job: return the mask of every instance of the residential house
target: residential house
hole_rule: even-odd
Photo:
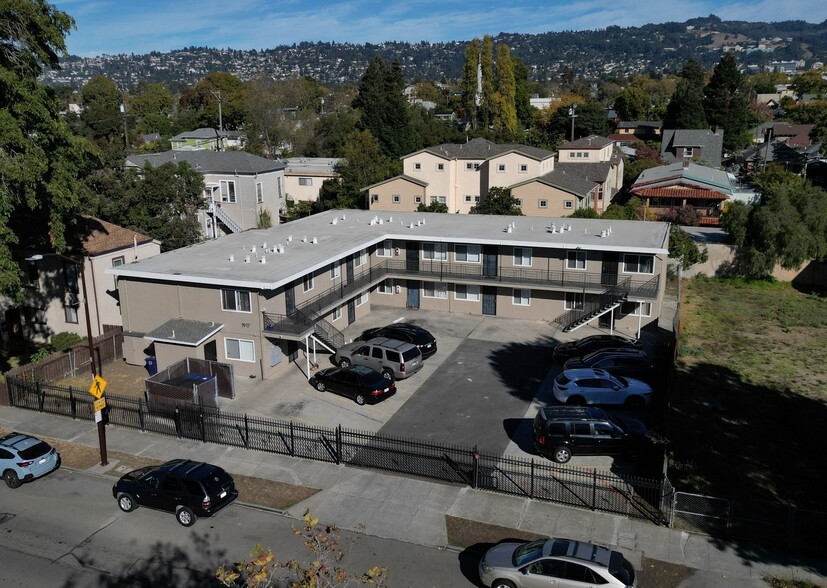
[[[785,170],[795,173],[800,173],[807,162],[807,157],[800,151],[787,144],[781,139],[776,138],[767,143],[755,144],[744,150],[736,156],[735,161],[741,165],[747,170],[752,170],[757,166],[762,169],[767,164],[772,163],[783,166]]]
[[[285,199],[296,201],[303,200],[316,201],[323,182],[329,179],[338,179],[339,175],[336,168],[342,159],[336,158],[310,158],[301,157],[297,158],[289,158],[281,160],[285,163],[284,176]]]
[[[614,149],[614,142],[609,138],[592,135],[565,143],[558,148],[558,159],[557,170],[576,175],[594,184],[595,188],[595,195],[591,207],[602,213],[623,185],[624,158],[616,153]]]
[[[168,163],[186,162],[204,176],[206,207],[199,212],[199,221],[205,238],[209,239],[258,227],[261,213],[269,213],[272,222],[278,223],[278,216],[286,211],[284,185],[286,165],[280,160],[270,160],[243,151],[174,150],[161,153],[129,156],[125,166],[142,168],[148,163],[155,167]]]
[[[117,277],[104,273],[107,268],[124,266],[160,254],[160,243],[142,234],[93,217],[81,217],[81,242],[72,250],[63,254],[23,247],[15,251],[14,256],[23,269],[24,282],[22,304],[18,305],[8,297],[0,297],[3,342],[7,342],[11,339],[46,342],[56,333],[66,332],[87,336],[84,294],[88,303],[91,335],[95,337],[103,333],[105,325],[122,325],[117,290]]]
[[[764,143],[769,140],[776,140],[785,144],[794,149],[807,147],[813,144],[810,135],[814,127],[812,124],[795,124],[770,121],[761,124],[751,130],[752,137],[755,143]]]
[[[676,209],[688,206],[694,207],[700,218],[701,225],[718,225],[722,203],[732,197],[734,188],[733,181],[726,172],[687,161],[645,169],[630,188],[631,194],[644,200],[648,211],[663,217]]]
[[[712,131],[708,130],[682,129],[664,129],[660,156],[664,162],[671,163],[676,161],[693,160],[704,162],[714,167],[721,167],[723,148],[723,130]]]
[[[616,141],[633,141],[637,140],[642,142],[651,141],[661,142],[663,121],[620,121],[617,124],[614,134],[609,137]],[[616,135],[621,136],[616,138]]]
[[[160,369],[186,356],[232,363],[236,377],[267,379],[298,361],[308,375],[314,351],[332,351],[345,342],[341,329],[370,313],[372,305],[392,306],[409,313],[431,310],[549,321],[551,330],[572,331],[589,322],[632,335],[660,316],[666,277],[669,228],[667,223],[608,220],[424,213],[380,213],[358,210],[331,210],[267,229],[248,231],[161,254],[157,257],[108,270],[117,278],[124,319],[124,352],[127,362],[143,366],[147,344],[153,342]]]
[[[240,131],[221,131],[211,128],[199,128],[192,131],[186,131],[170,138],[171,147],[175,150],[206,150],[221,151],[231,148],[243,148],[245,141],[245,135]]]

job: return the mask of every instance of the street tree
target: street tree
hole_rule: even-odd
[[[250,82],[246,106],[248,113],[245,129],[248,140],[248,151],[273,159],[280,155],[305,154],[307,145],[313,140],[315,124],[318,118],[319,98],[316,92],[316,86],[295,79],[278,81],[264,75]]]
[[[257,544],[247,560],[219,567],[215,574],[218,581],[225,586],[233,588],[275,588],[281,586],[290,586],[294,588],[344,588],[356,585],[369,585],[381,588],[388,583],[388,570],[381,566],[374,566],[362,573],[354,573],[344,567],[349,551],[362,535],[365,527],[359,526],[350,539],[343,540],[340,527],[330,524],[322,524],[306,510],[302,520],[302,528],[293,528],[293,533],[301,538],[310,555],[308,562],[296,559],[280,561],[272,551]]]
[[[64,253],[77,225],[79,216],[91,194],[83,180],[100,163],[87,139],[74,135],[60,114],[60,103],[54,90],[37,81],[44,67],[59,69],[59,58],[66,53],[65,36],[74,26],[74,19],[44,0],[4,0],[0,9],[0,162],[0,291],[14,296],[20,293],[21,270],[13,258],[12,247],[22,244]]]
[[[706,116],[704,110],[704,72],[700,65],[693,59],[689,59],[682,70],[674,92],[666,108],[663,123],[665,129],[708,129]]]
[[[715,67],[711,77],[704,91],[704,111],[707,123],[712,127],[719,127],[724,130],[723,145],[724,149],[731,152],[749,144],[748,123],[749,119],[748,102],[748,90],[744,82],[743,76],[739,70],[737,61],[733,53],[726,53]]]
[[[378,142],[385,157],[398,158],[415,150],[421,146],[418,137],[414,134],[409,106],[403,94],[404,82],[400,64],[396,61],[389,65],[380,56],[375,56],[369,64],[359,84],[357,95],[353,102],[353,107],[359,110],[358,128],[363,131],[369,131]]]
[[[496,138],[507,142],[512,141],[517,134],[518,122],[516,107],[516,81],[513,63],[508,46],[500,43],[497,47],[496,74],[496,85],[493,97],[494,109],[493,126]]]
[[[247,104],[248,86],[233,74],[226,72],[213,72],[208,74],[193,87],[186,89],[181,95],[179,102],[182,109],[195,111],[199,126],[218,129],[220,125],[225,130],[241,130],[247,120]]]
[[[140,83],[136,89],[130,95],[127,106],[127,113],[130,127],[134,127],[134,133],[141,134],[158,133],[167,137],[172,135],[172,117],[175,100],[171,92],[162,83]]]
[[[515,83],[515,108],[518,121],[523,128],[530,128],[533,124],[535,120],[537,110],[530,105],[530,92],[529,69],[521,59],[515,56],[511,56],[514,73]]]
[[[827,73],[823,68],[808,70],[794,76],[790,84],[790,88],[795,92],[799,99],[806,94],[814,94],[823,98],[827,91],[827,82],[824,78]]]
[[[748,206],[733,202],[722,215],[722,224],[736,248],[733,270],[736,274],[752,277],[764,277],[770,275],[777,264],[786,269],[797,269],[808,260],[822,261],[827,259],[827,193],[800,176],[783,170],[773,165],[767,171],[757,176],[755,181],[761,190],[761,203]]]
[[[614,107],[618,115],[623,120],[646,120],[651,107],[650,96],[645,90],[638,86],[630,85],[623,89],[614,101]]]
[[[110,141],[117,137],[123,145],[122,128],[122,121],[120,109],[123,102],[122,94],[113,81],[103,76],[99,75],[91,78],[83,87],[80,92],[83,108],[80,117],[87,131],[87,135],[98,143]]]
[[[480,100],[478,88],[479,70],[479,62],[481,50],[481,44],[479,38],[475,38],[466,45],[465,58],[463,68],[463,74],[461,82],[461,107],[466,117],[471,123],[472,130],[477,128]]]
[[[500,187],[494,187],[489,189],[487,194],[480,203],[471,208],[470,214],[503,215],[522,216],[523,214],[521,209],[512,193],[510,188]]]
[[[691,238],[688,233],[675,224],[670,225],[669,248],[669,257],[679,260],[683,269],[687,269],[698,263],[702,263],[708,260],[708,252],[706,247],[700,248],[697,245]]]

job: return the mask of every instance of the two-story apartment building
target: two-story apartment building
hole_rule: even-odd
[[[382,213],[354,210],[332,210],[268,229],[248,231],[166,253],[138,263],[108,270],[117,276],[125,332],[124,351],[128,363],[143,365],[146,353],[155,353],[161,368],[185,356],[230,362],[237,376],[269,378],[299,357],[300,351],[333,350],[345,341],[341,329],[369,313],[372,305],[550,321],[550,331],[570,331],[593,320],[608,329],[634,334],[660,315],[666,274],[669,227],[667,223],[424,213]]]
[[[294,201],[306,200],[315,202],[318,198],[321,187],[325,180],[340,178],[336,168],[341,160],[337,158],[318,158],[296,157],[281,160],[285,163],[284,179],[285,198]]]
[[[147,236],[93,217],[82,217],[81,222],[82,236],[78,247],[64,255],[32,248],[20,248],[13,253],[22,267],[24,278],[22,303],[18,304],[6,296],[0,297],[1,321],[4,342],[12,338],[46,343],[54,333],[69,332],[86,337],[86,307],[90,315],[89,325],[93,338],[103,333],[105,325],[120,325],[121,321],[116,278],[104,273],[107,268],[121,266],[160,254],[160,243]],[[83,284],[85,280],[87,298],[84,305]]]
[[[285,211],[284,173],[285,165],[281,160],[271,160],[241,151],[218,151],[200,150],[186,151],[173,150],[161,153],[129,156],[125,166],[142,168],[148,163],[155,167],[168,163],[187,162],[204,176],[206,206],[199,214],[199,221],[206,239],[212,239],[227,234],[239,232],[259,226],[260,215],[267,210],[274,223],[278,223],[279,214]]]
[[[590,207],[602,213],[610,203],[615,194],[619,191],[623,184],[624,158],[614,152],[615,143],[612,139],[595,135],[591,135],[569,142],[565,143],[558,148],[558,158],[557,171],[561,171],[578,176],[592,183],[595,189],[594,196]]]

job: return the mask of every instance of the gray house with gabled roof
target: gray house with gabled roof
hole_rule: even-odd
[[[680,129],[663,130],[663,137],[661,147],[661,159],[667,163],[696,160],[715,167],[721,167],[723,148],[723,130],[718,130],[714,132],[710,130]]]
[[[126,168],[142,168],[147,164],[157,167],[167,163],[186,162],[204,176],[204,188],[205,207],[199,214],[199,221],[205,238],[209,239],[258,227],[262,213],[268,213],[273,223],[278,223],[279,216],[286,210],[284,187],[285,164],[280,160],[271,160],[241,151],[172,150],[160,153],[141,155],[130,155],[126,160]]]

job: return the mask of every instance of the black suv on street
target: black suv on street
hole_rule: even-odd
[[[643,424],[633,419],[622,420],[617,417],[610,415],[600,408],[592,407],[551,406],[539,409],[533,424],[533,442],[537,453],[559,463],[567,463],[573,455],[618,455],[636,448],[642,443],[646,435],[646,430]]]
[[[586,368],[602,369],[615,376],[624,376],[651,382],[656,372],[653,359],[645,352],[639,349],[631,348],[612,348],[595,351],[580,357],[574,357],[565,362],[563,370]]]
[[[609,348],[631,348],[642,349],[642,343],[638,340],[634,340],[623,336],[602,334],[589,336],[578,340],[559,344],[553,351],[553,358],[555,362],[562,363],[573,357],[578,357],[597,350]]]
[[[178,522],[185,527],[193,525],[198,517],[209,517],[236,499],[238,495],[233,478],[220,467],[208,463],[177,459],[158,466],[149,466],[135,470],[124,475],[113,487],[113,494],[123,512],[132,512],[138,505],[175,513]]]

